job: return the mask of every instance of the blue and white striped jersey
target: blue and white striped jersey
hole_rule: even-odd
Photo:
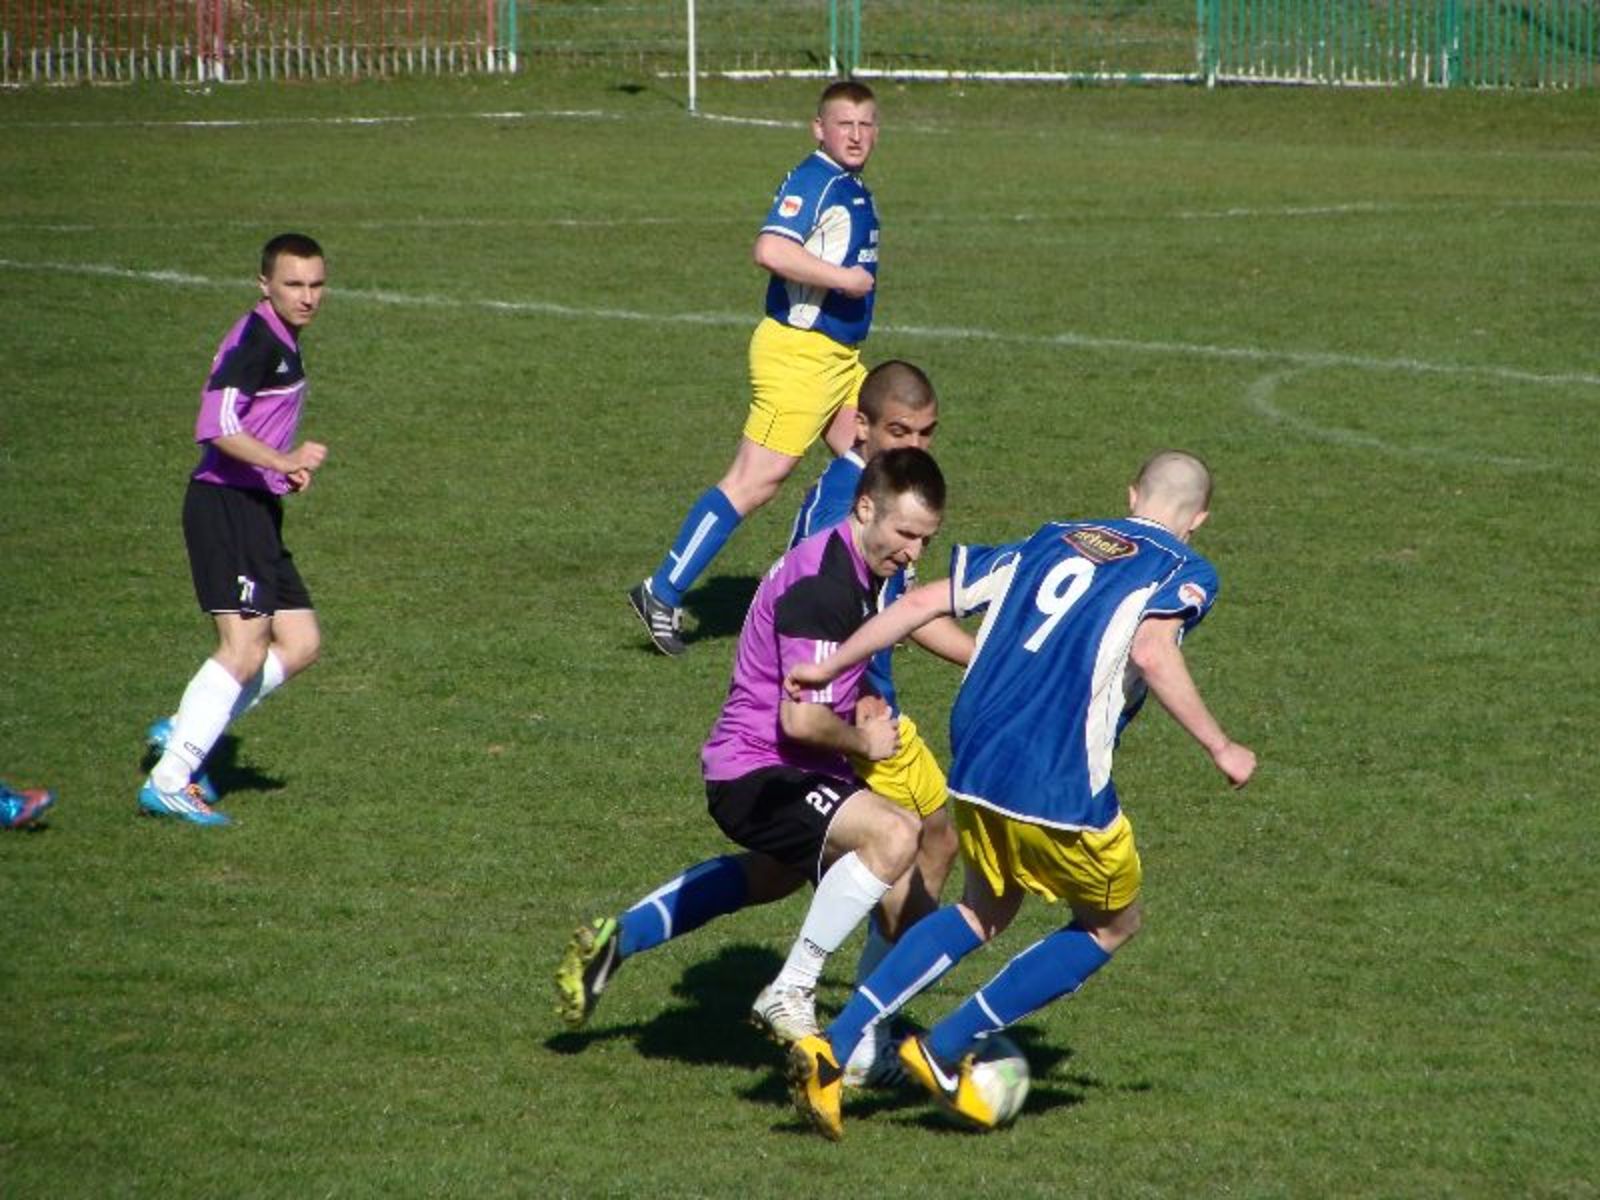
[[[1184,634],[1198,624],[1215,601],[1220,581],[1211,564],[1163,526],[1137,517],[1102,521],[1047,523],[1026,540],[995,547],[957,545],[952,554],[952,604],[956,616],[985,612],[974,655],[951,712],[952,794],[1022,821],[1065,829],[1106,829],[1119,813],[1111,762],[1120,731],[1142,703],[1146,688],[1128,659],[1135,632],[1144,617],[1182,617]]]
[[[879,225],[871,193],[859,176],[845,169],[819,150],[814,152],[792,170],[777,190],[761,230],[794,240],[818,257],[836,266],[861,266],[877,276]],[[827,289],[802,285],[773,275],[769,283],[766,300],[766,315],[792,328],[819,332],[844,345],[855,346],[866,339],[871,325],[875,292],[857,298]]]

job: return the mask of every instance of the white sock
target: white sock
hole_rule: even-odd
[[[208,658],[187,686],[174,719],[174,726],[165,751],[151,774],[156,786],[165,791],[175,791],[187,785],[226,728],[232,716],[233,707],[242,690],[241,686],[223,666],[214,659]]]
[[[781,987],[814,989],[828,955],[835,951],[879,902],[892,884],[879,879],[869,870],[854,851],[836,861],[819,882],[799,935],[775,983]]]
[[[285,683],[286,676],[282,662],[274,650],[269,648],[263,667],[241,691],[233,706],[230,720],[236,720],[255,707]]]
[[[869,923],[867,937],[857,965],[855,981],[858,986],[865,981],[892,949],[892,945],[882,932],[880,925],[880,916],[875,913]]]

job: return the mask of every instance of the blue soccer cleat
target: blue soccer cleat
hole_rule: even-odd
[[[232,822],[227,815],[212,809],[198,783],[193,782],[175,791],[164,791],[157,787],[152,779],[147,779],[137,796],[140,809],[152,815],[176,817],[199,825],[225,825]]]
[[[170,717],[162,717],[153,722],[146,731],[146,742],[149,747],[159,752],[165,752],[174,728],[174,720]],[[193,777],[192,784],[200,789],[202,797],[208,806],[218,804],[219,795],[206,773],[202,771]]]

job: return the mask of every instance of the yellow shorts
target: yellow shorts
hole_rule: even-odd
[[[953,811],[965,868],[982,874],[996,896],[1003,896],[1013,883],[1051,903],[1062,899],[1074,906],[1109,912],[1126,907],[1138,897],[1142,880],[1142,868],[1130,822],[1123,813],[1104,832],[1060,830],[1008,818],[990,809],[957,799]]]
[[[748,351],[753,402],[743,430],[745,437],[766,448],[797,458],[803,456],[827,427],[841,406],[854,406],[867,372],[856,349],[839,343],[823,334],[789,327],[765,317],[753,333]]]
[[[927,820],[945,804],[947,796],[946,778],[932,750],[921,737],[914,721],[903,713],[900,717],[900,748],[891,758],[874,761],[852,757],[852,764],[863,782],[874,792]]]

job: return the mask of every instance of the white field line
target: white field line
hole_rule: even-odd
[[[1090,226],[1103,219],[1120,224],[1170,220],[1184,222],[1271,219],[1327,218],[1508,210],[1600,211],[1600,200],[1541,200],[1484,198],[1413,204],[1365,202],[1326,205],[1172,211],[1163,213],[1096,213],[1079,210],[1068,213],[1023,212],[982,216],[924,213],[908,221],[912,227],[959,224],[965,228],[1052,225]],[[441,216],[347,221],[348,227],[362,229],[427,229],[618,228],[668,226],[749,226],[752,220],[747,212],[729,216],[556,217],[539,216],[494,218]],[[260,220],[218,217],[197,218],[187,222],[12,222],[5,227],[10,232],[85,233],[190,227],[258,227]]]
[[[376,230],[404,229],[427,230],[453,229],[614,228],[695,225],[699,226],[752,225],[749,215],[724,217],[646,217],[626,218],[527,217],[509,218],[444,217],[421,217],[357,220],[339,223],[353,229]],[[257,219],[217,217],[180,221],[142,222],[13,222],[5,226],[5,232],[88,233],[121,232],[159,229],[168,231],[179,228],[259,228],[263,223]]]
[[[1342,353],[1116,338],[1065,331],[1041,334],[997,331],[974,327],[897,325],[878,325],[882,334],[944,342],[979,342],[1278,365],[1301,369],[1340,369],[1478,378],[1528,385],[1600,387],[1600,374],[1575,371],[1539,372],[1506,366],[1441,363],[1411,358],[1390,358]],[[623,308],[579,306],[548,301],[450,297],[436,294],[340,287],[337,298],[389,305],[551,316],[573,319],[637,323],[747,327],[756,320],[753,314],[698,312],[657,313]],[[173,270],[141,270],[106,264],[0,259],[0,270],[109,278],[171,286],[248,291],[238,279],[220,279]]]
[[[371,126],[457,119],[502,121],[511,120],[569,119],[618,121],[626,119],[622,115],[598,110],[533,110],[491,112],[376,115],[193,119],[27,121],[17,122],[0,122],[0,129],[166,128],[227,129],[298,125]]]
[[[1321,426],[1301,416],[1284,411],[1277,403],[1278,393],[1284,382],[1304,373],[1305,367],[1267,373],[1246,388],[1244,400],[1247,407],[1270,423],[1281,425],[1312,441],[1399,457],[1411,457],[1472,465],[1482,465],[1515,470],[1542,470],[1554,465],[1544,460],[1513,457],[1455,450],[1443,446],[1423,445],[1398,445],[1372,435],[1352,430]]]

